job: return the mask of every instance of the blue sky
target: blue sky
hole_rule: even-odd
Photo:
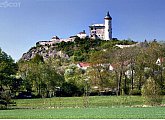
[[[104,23],[104,18],[108,10],[112,18],[112,23],[113,37],[120,39],[126,39],[130,38],[136,41],[152,40],[154,39],[161,40],[165,40],[165,0],[0,0],[0,29],[1,27],[0,36],[0,46],[7,54],[11,55],[13,59],[17,60],[21,58],[22,54],[26,52],[33,46],[35,46],[35,43],[40,40],[49,40],[52,36],[56,35],[61,38],[66,38],[70,36],[74,35],[83,30],[86,30],[87,33],[89,33],[89,28],[88,26],[94,23]],[[3,5],[4,1],[6,4],[15,3],[16,6],[9,6],[4,7]]]

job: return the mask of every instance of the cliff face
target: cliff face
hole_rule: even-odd
[[[38,54],[42,56],[43,56],[44,59],[47,59],[51,57],[56,57],[67,58],[65,59],[69,58],[69,56],[61,51],[57,51],[57,49],[53,46],[48,46],[44,45],[46,46],[39,46],[33,47],[26,53],[24,53],[21,59],[24,60],[29,60],[33,58],[36,54]]]

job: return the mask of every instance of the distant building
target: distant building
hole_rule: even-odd
[[[89,66],[90,68],[90,63],[82,62],[81,62],[77,64],[78,67],[84,70],[86,70]]]
[[[156,64],[160,66],[160,64],[161,66],[164,61],[164,59],[165,58],[161,57],[157,59]]]
[[[77,36],[82,39],[86,38],[87,37],[87,33],[86,35],[85,30],[83,30],[83,32],[78,33]]]
[[[35,44],[38,45],[44,45],[42,46],[47,45],[51,45],[52,43],[52,41],[39,41]]]
[[[73,42],[78,36],[74,35],[76,36],[71,36],[70,35],[69,40]]]
[[[109,13],[108,11],[107,14],[104,19],[104,22],[106,23],[102,24],[94,24],[90,26],[89,25],[90,31],[90,38],[95,39],[110,40],[112,40],[112,26],[111,21],[112,23],[112,18]]]
[[[121,48],[134,47],[140,45],[138,44],[126,45],[120,45],[116,44],[118,45],[114,45],[120,48]]]
[[[60,41],[59,37],[55,36],[53,36],[51,40],[53,43],[59,43]]]

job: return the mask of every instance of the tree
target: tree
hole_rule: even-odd
[[[17,65],[12,58],[0,49],[0,104],[3,103],[4,103],[6,107],[8,103],[9,105],[10,99],[11,101],[10,91],[9,89],[11,89],[12,81],[14,80],[12,76],[16,74],[17,70]],[[8,90],[5,89],[8,88]]]
[[[55,92],[57,87],[61,87],[64,82],[64,78],[63,73],[62,75],[60,71],[57,67],[58,65],[52,60],[47,60],[43,65],[40,72],[42,81],[43,81],[43,84],[45,84],[45,88],[46,96],[50,97],[52,96],[51,93],[55,94],[53,93]]]
[[[145,81],[145,74],[146,62],[147,64],[146,60],[146,56],[144,48],[139,48],[139,52],[136,57],[135,64],[135,69],[136,73],[135,71],[136,80],[138,85],[137,86],[138,88],[136,89],[141,90],[141,88],[143,84]]]
[[[66,68],[64,75],[66,84],[65,82],[63,85],[67,85],[76,86],[75,93],[77,92],[77,94],[82,93],[84,92],[82,92],[84,87],[84,81],[83,83],[84,79],[84,70],[78,68],[75,64],[72,64],[67,67],[69,68]],[[69,89],[71,88],[69,87],[68,87]],[[65,88],[67,88],[66,86]]]
[[[17,70],[17,64],[13,62],[15,61],[8,55],[0,49],[0,85],[3,86],[3,85],[8,86],[10,83],[11,79],[11,75],[12,75],[16,74]]]
[[[161,88],[160,87],[153,78],[149,77],[144,85],[143,84],[142,91],[142,95],[144,96],[146,104],[153,105],[151,106],[156,105],[160,105],[162,101]]]
[[[122,82],[122,80],[125,75],[126,78],[125,73],[127,70],[128,69],[127,66],[129,62],[128,60],[129,60],[128,54],[127,53],[125,49],[119,49],[114,52],[112,54],[113,58],[112,56],[112,64],[115,64],[116,66],[115,70],[117,83],[117,90],[119,92],[117,92],[119,96],[121,94]],[[125,78],[125,83],[124,83],[125,85],[124,86],[126,87],[126,80]],[[124,89],[126,89],[125,87]]]
[[[53,95],[54,93],[57,87],[61,86],[64,81],[64,78],[59,71],[59,74],[56,67],[60,65],[55,63],[52,59],[48,59],[47,61],[43,61],[43,60],[42,56],[36,55],[32,60],[28,61],[24,61],[19,63],[19,74],[20,74],[25,86],[25,90],[32,92],[33,91],[37,92],[37,95],[41,97],[51,97],[50,93],[50,91]]]
[[[91,52],[90,59],[91,68],[87,69],[87,74],[90,78],[90,84],[92,88],[96,88],[95,87],[100,91],[104,91],[105,88],[112,88],[116,87],[114,85],[114,73],[110,72],[109,69],[110,58],[112,58],[111,54],[110,53],[114,52],[114,51],[113,47],[112,49],[108,49],[104,51],[96,51],[92,53]]]

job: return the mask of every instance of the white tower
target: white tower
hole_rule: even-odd
[[[111,40],[112,38],[112,28],[111,21],[112,19],[110,15],[109,16],[109,12],[107,12],[107,14],[104,19],[105,20],[105,24],[104,35],[104,40]]]

